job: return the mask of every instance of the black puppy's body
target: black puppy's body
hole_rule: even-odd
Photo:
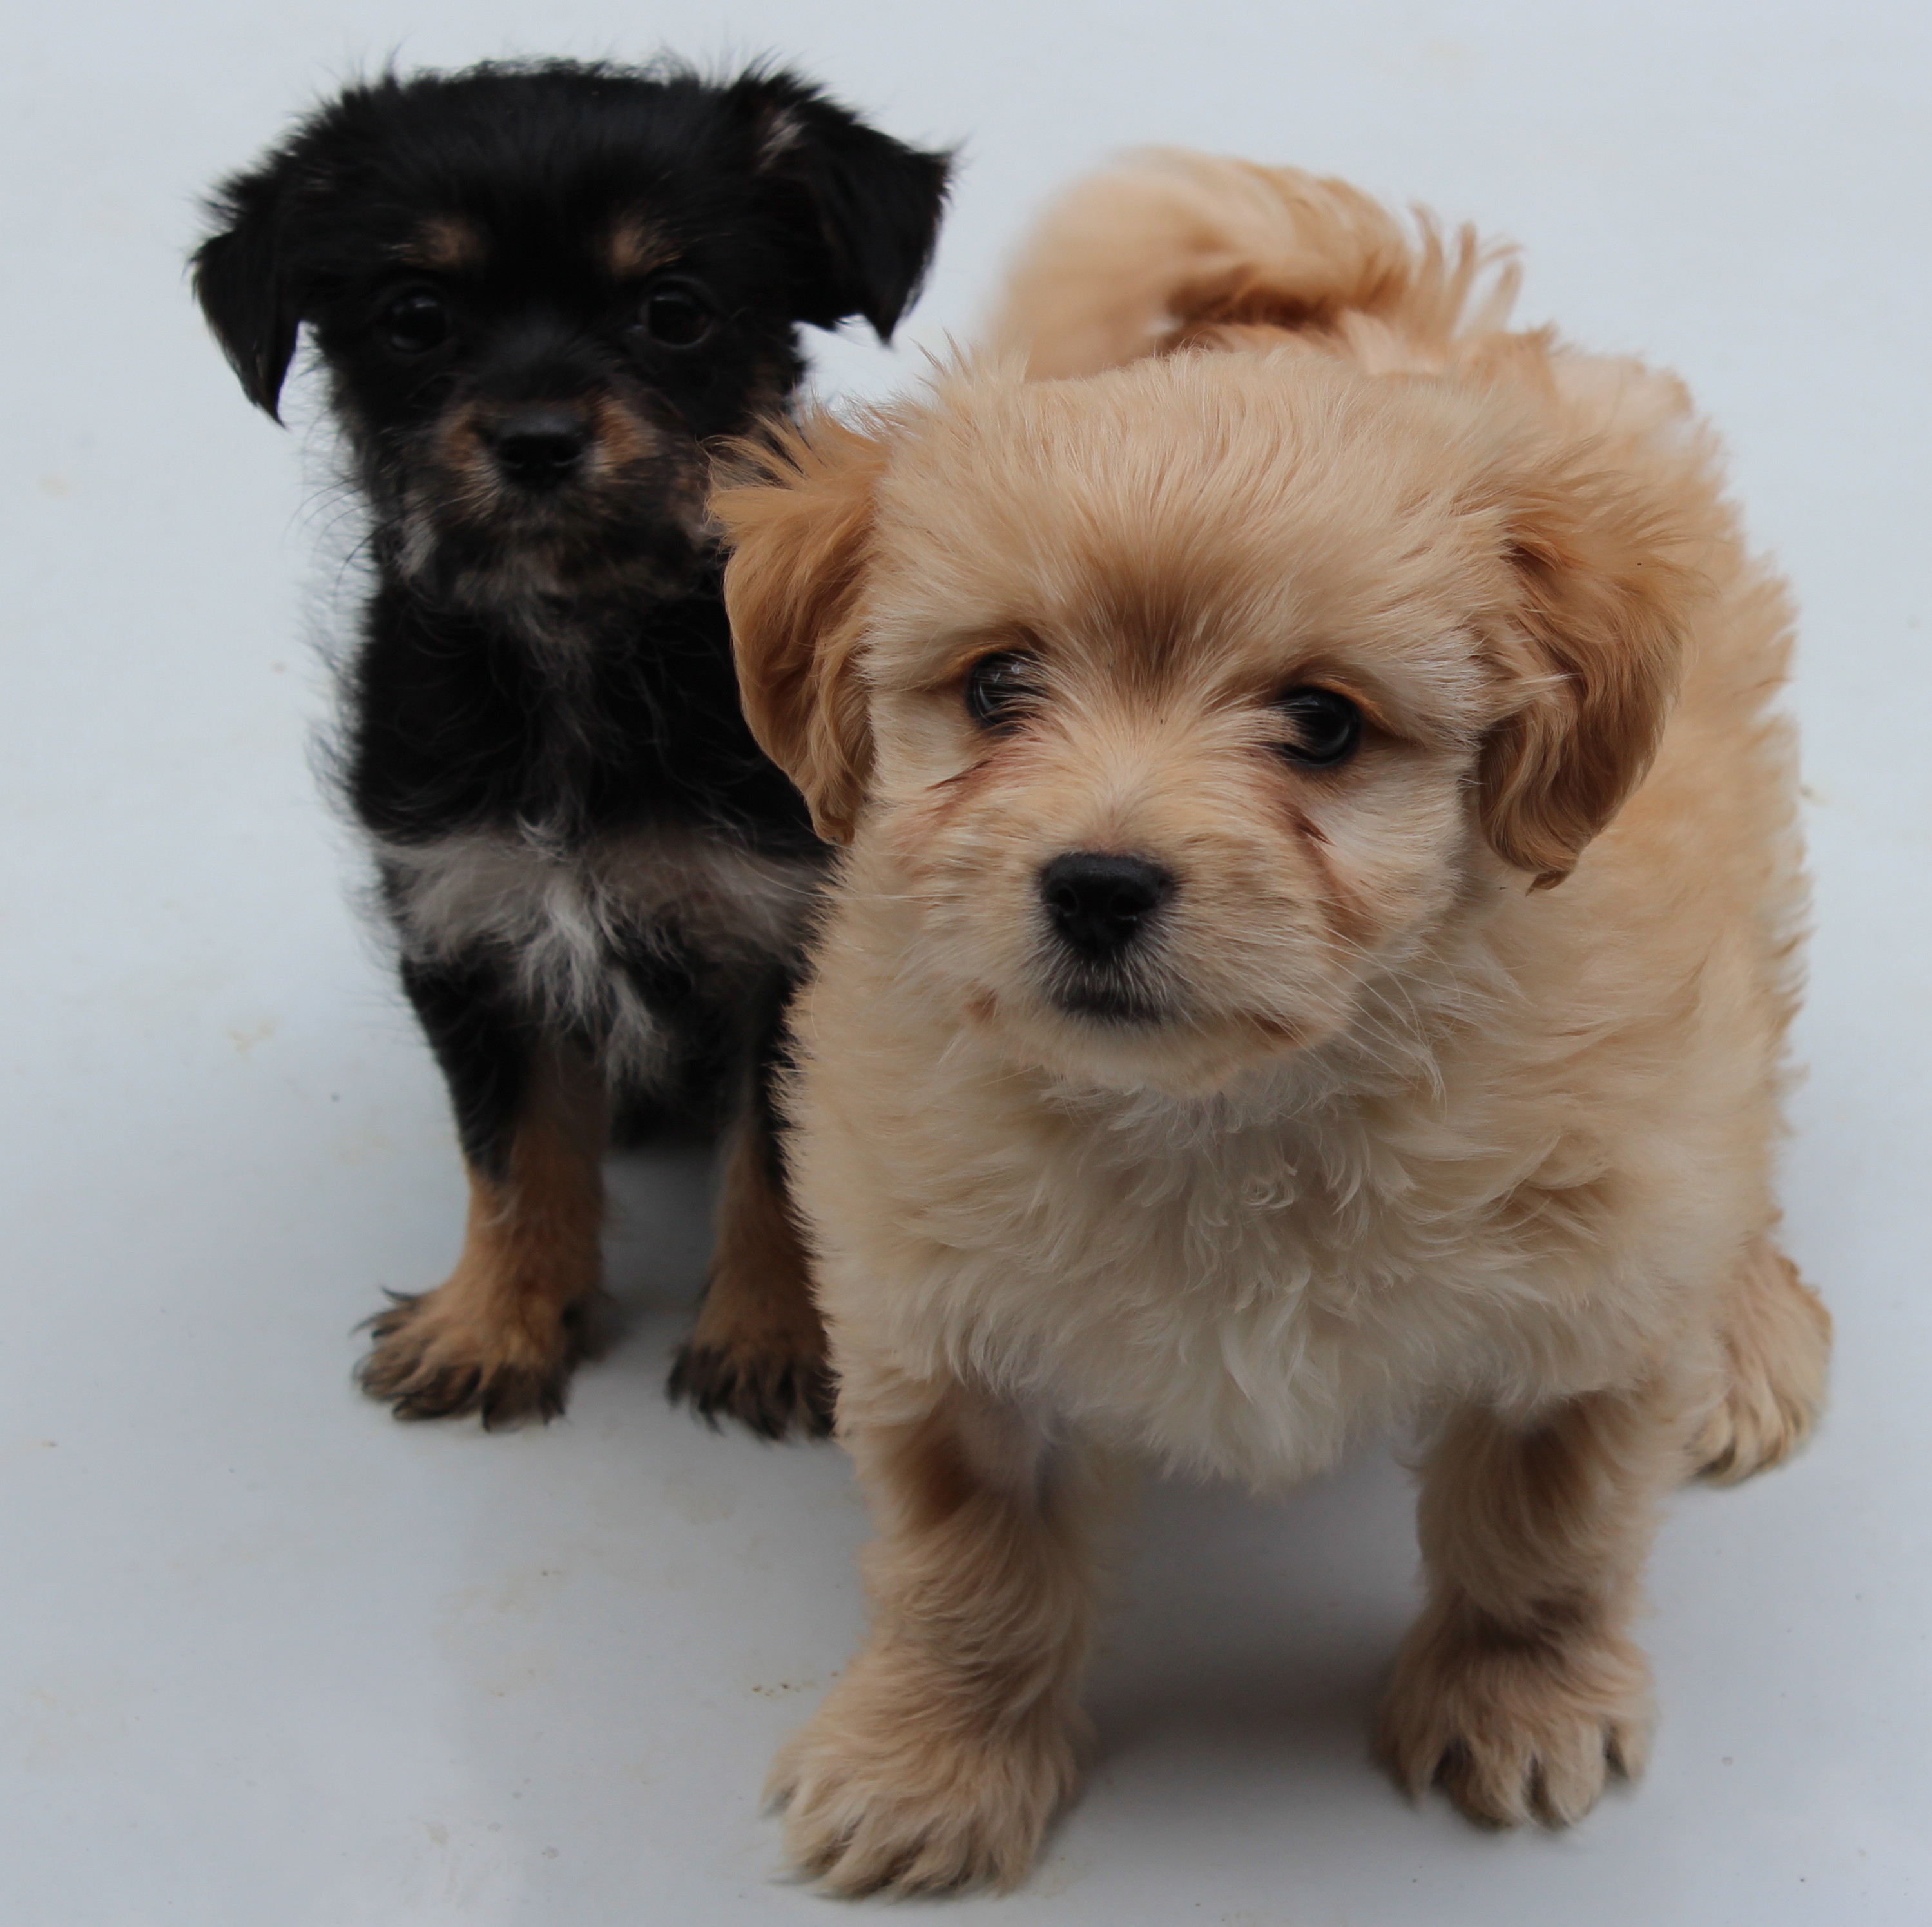
[[[384,907],[403,939],[403,980],[446,1072],[465,1153],[476,1167],[500,1179],[513,1143],[532,1023],[585,1046],[606,1071],[621,1136],[626,1114],[706,1130],[724,1122],[736,1097],[733,1076],[752,1038],[743,1014],[770,975],[784,975],[790,940],[823,855],[791,785],[751,744],[736,707],[736,680],[715,568],[705,568],[684,595],[654,603],[644,623],[634,608],[572,613],[578,662],[560,665],[483,618],[427,608],[416,594],[380,592],[366,614],[364,644],[355,665],[344,774],[350,802],[376,850]]]
[[[344,789],[372,846],[409,995],[447,1078],[472,1187],[469,1235],[449,1280],[380,1316],[363,1382],[410,1417],[480,1409],[487,1422],[559,1410],[598,1286],[599,1159],[612,1117],[730,1124],[733,1137],[706,1304],[673,1383],[708,1415],[730,1412],[767,1433],[826,1418],[823,1343],[788,1208],[767,1087],[781,1015],[823,856],[800,802],[742,723],[704,499],[710,446],[783,405],[802,374],[796,326],[861,315],[887,335],[922,277],[942,204],[946,164],[870,130],[792,77],[754,71],[732,83],[556,63],[381,82],[350,90],[218,197],[219,230],[196,254],[196,290],[251,399],[273,414],[302,323],[312,329],[370,515],[377,583],[345,681]]]

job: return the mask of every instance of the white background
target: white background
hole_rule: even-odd
[[[567,1421],[514,1436],[398,1425],[350,1389],[353,1326],[387,1287],[431,1283],[454,1255],[461,1183],[436,1078],[344,896],[355,864],[311,782],[307,747],[327,699],[314,647],[333,511],[300,443],[248,410],[191,308],[181,273],[199,191],[358,64],[452,62],[503,52],[785,53],[903,136],[964,145],[955,219],[908,346],[972,330],[1003,253],[1041,195],[1113,148],[1155,139],[1312,165],[1516,237],[1528,248],[1527,314],[1680,369],[1727,436],[1755,537],[1784,558],[1806,612],[1800,678],[1820,926],[1785,1185],[1792,1245],[1840,1319],[1834,1412],[1806,1459],[1737,1493],[1684,1493],[1660,1539],[1648,1630],[1665,1712],[1653,1772],[1570,1835],[1483,1836],[1437,1803],[1412,1809],[1367,1763],[1364,1726],[1412,1592],[1405,1478],[1378,1457],[1284,1503],[1174,1487],[1154,1496],[1092,1695],[1100,1740],[1089,1790],[1021,1895],[952,1904],[963,1920],[1439,1927],[1460,1922],[1912,1924],[1932,1918],[1932,1567],[1925,1152],[1932,1103],[1928,615],[1932,17],[1922,2],[1267,0],[696,5],[13,0],[0,77],[4,203],[0,608],[0,1915],[13,1927],[562,1927],[841,1918],[782,1880],[757,1793],[767,1758],[844,1659],[860,1623],[851,1554],[864,1527],[838,1453],[706,1436],[658,1392],[704,1260],[705,1172],[693,1159],[624,1172],[612,1262],[634,1321],[617,1355],[583,1375]],[[917,367],[839,343],[825,359],[834,387],[878,389]]]

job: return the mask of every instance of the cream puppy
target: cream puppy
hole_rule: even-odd
[[[1076,191],[1019,264],[997,356],[855,427],[812,419],[718,507],[737,545],[727,584],[748,716],[845,855],[796,1026],[795,1172],[842,1387],[838,1420],[874,1513],[870,1639],[776,1775],[797,1862],[843,1892],[1014,1881],[1072,1785],[1107,1466],[1133,1456],[1271,1484],[1330,1466],[1353,1437],[1400,1423],[1427,1427],[1420,1517],[1429,1599],[1396,1664],[1379,1742],[1396,1775],[1488,1822],[1571,1821],[1644,1757],[1651,1693],[1629,1627],[1660,1499],[1688,1472],[1738,1478],[1786,1454],[1820,1400],[1829,1325],[1776,1246],[1771,1169],[1802,898],[1789,730],[1766,710],[1784,676],[1790,614],[1778,581],[1745,552],[1705,434],[1672,377],[1503,326],[1509,271],[1470,236],[1410,230],[1341,183],[1184,155],[1155,155]]]

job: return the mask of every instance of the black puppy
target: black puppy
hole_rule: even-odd
[[[346,677],[343,783],[373,848],[407,992],[446,1076],[472,1189],[466,1243],[448,1281],[377,1316],[361,1382],[409,1418],[479,1411],[486,1424],[560,1411],[599,1287],[600,1158],[613,1122],[730,1121],[732,1136],[706,1301],[671,1384],[707,1416],[727,1412],[769,1435],[827,1422],[824,1343],[788,1209],[768,1090],[781,1016],[824,855],[790,784],[759,752],[740,718],[706,500],[707,447],[784,405],[802,373],[796,327],[861,316],[886,338],[923,278],[943,205],[948,162],[878,134],[790,74],[754,69],[734,81],[557,62],[382,80],[351,89],[215,197],[216,231],[194,256],[196,291],[250,398],[274,416],[302,323],[312,330],[370,518],[376,584]]]

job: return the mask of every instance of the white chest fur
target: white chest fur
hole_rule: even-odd
[[[820,872],[809,860],[770,857],[684,830],[643,830],[568,848],[533,830],[466,832],[424,843],[378,842],[376,848],[406,955],[425,960],[447,960],[482,947],[510,971],[520,996],[550,1020],[604,1035],[608,1063],[632,1076],[649,1077],[663,1055],[664,1037],[625,964],[657,950],[698,961],[724,995],[759,968],[796,950]]]

